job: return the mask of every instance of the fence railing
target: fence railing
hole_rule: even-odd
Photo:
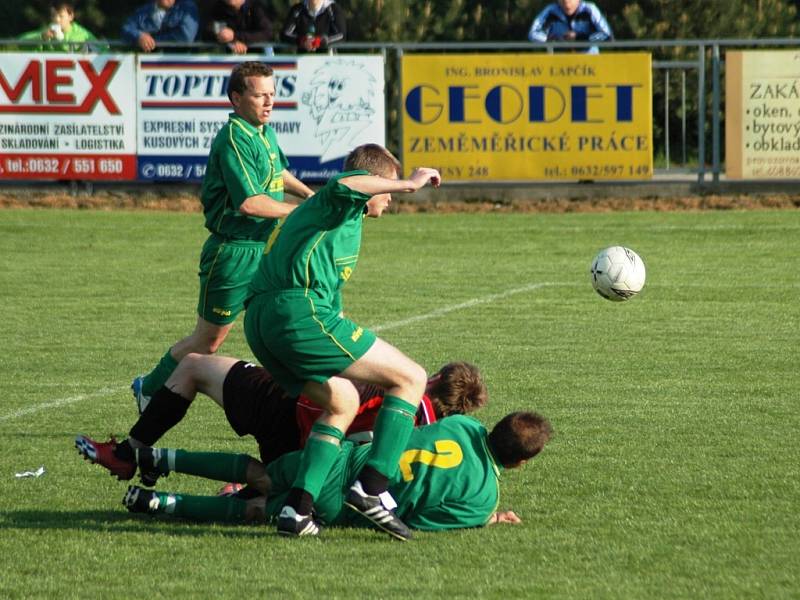
[[[401,129],[399,121],[402,110],[402,98],[395,88],[403,54],[418,52],[474,52],[478,53],[582,51],[593,46],[599,47],[601,52],[640,50],[652,53],[654,121],[654,150],[658,157],[655,173],[678,172],[696,174],[698,183],[706,182],[706,173],[710,174],[712,183],[718,183],[722,172],[722,111],[721,81],[724,65],[724,52],[731,48],[751,49],[756,48],[800,47],[800,41],[790,38],[771,38],[765,39],[651,40],[625,40],[605,42],[554,42],[539,44],[524,42],[386,42],[381,43],[349,42],[339,44],[330,53],[381,53],[385,58],[387,93],[387,130],[389,138],[401,149]],[[221,53],[220,44],[200,42],[161,42],[158,47],[162,52]],[[77,52],[104,49],[119,51],[131,50],[130,46],[118,40],[99,40],[89,43],[75,44]],[[294,47],[279,43],[252,46],[263,56],[294,54]],[[43,42],[0,38],[0,51],[42,46]],[[679,73],[678,114],[673,113],[671,90],[674,84],[670,73]],[[672,147],[680,148],[679,167],[673,167]],[[678,140],[674,141],[673,130],[677,121],[680,134]],[[694,121],[693,135],[687,123]],[[707,148],[710,144],[710,163]]]

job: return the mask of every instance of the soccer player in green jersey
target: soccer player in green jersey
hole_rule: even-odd
[[[275,86],[272,68],[260,62],[248,61],[239,64],[232,69],[228,87],[228,96],[234,110],[213,141],[201,190],[201,199],[205,216],[205,225],[210,233],[201,252],[199,273],[200,285],[196,326],[192,333],[173,345],[149,374],[136,378],[131,386],[141,414],[154,391],[160,389],[183,357],[189,353],[212,354],[221,346],[239,313],[243,310],[249,284],[263,252],[265,243],[277,220],[289,214],[296,206],[284,201],[284,190],[302,198],[310,197],[314,192],[287,171],[288,162],[280,148],[274,131],[268,124],[273,109]]]
[[[328,183],[273,230],[253,281],[244,324],[248,345],[261,363],[288,394],[305,396],[326,412],[313,425],[296,478],[278,522],[278,532],[287,535],[315,534],[316,527],[311,513],[315,500],[339,452],[341,440],[358,410],[358,394],[351,380],[380,385],[387,391],[375,425],[371,452],[347,500],[347,505],[368,517],[386,532],[401,539],[411,536],[408,529],[391,509],[387,488],[414,423],[414,416],[428,380],[424,369],[388,343],[342,315],[341,287],[351,277],[359,256],[363,216],[379,218],[391,200],[392,192],[414,192],[428,183],[438,187],[441,177],[436,169],[416,168],[408,179],[400,180],[401,164],[387,149],[372,143],[354,149],[345,160],[345,172],[331,179]]]
[[[520,519],[511,511],[498,512],[500,479],[503,469],[519,467],[538,454],[550,439],[553,432],[547,419],[534,412],[515,412],[507,415],[496,424],[490,433],[474,418],[461,415],[449,416],[431,425],[415,429],[404,446],[395,473],[389,483],[389,489],[397,504],[396,513],[412,528],[429,531],[482,526],[502,522],[519,523]],[[136,486],[129,487],[122,503],[133,512],[161,513],[190,519],[237,522],[257,522],[278,517],[302,460],[300,452],[287,454],[266,466],[247,455],[188,452],[181,450],[147,448],[137,451],[137,462],[143,471],[156,469],[159,473],[182,472],[219,480],[247,483],[261,491],[262,496],[246,500],[234,497],[205,497],[146,490]],[[317,518],[324,524],[358,525],[355,514],[344,509],[345,500],[356,475],[365,463],[370,452],[370,444],[359,446],[344,442],[316,501]]]

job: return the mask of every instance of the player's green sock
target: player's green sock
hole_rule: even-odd
[[[216,480],[229,482],[246,483],[246,471],[251,456],[243,454],[204,452],[190,452],[182,450],[164,449],[154,449],[154,457],[157,468],[165,474],[171,471],[195,475]]]
[[[147,396],[151,396],[164,385],[169,377],[178,366],[178,362],[172,357],[170,348],[164,355],[154,369],[143,378],[142,387],[142,393]]]
[[[340,443],[344,436],[343,432],[337,428],[326,424],[315,423],[311,429],[311,435],[308,439],[302,454],[296,478],[292,487],[302,489],[309,493],[315,501],[340,451]],[[335,438],[337,442],[326,441],[314,436],[315,433]]]
[[[247,502],[239,498],[214,496],[199,496],[156,492],[159,502],[157,512],[171,515],[177,517],[200,521],[236,522],[245,522],[245,513]]]
[[[372,467],[388,478],[392,477],[398,468],[399,460],[413,429],[416,412],[415,406],[396,396],[386,395],[377,416],[373,430],[373,442],[366,465]]]

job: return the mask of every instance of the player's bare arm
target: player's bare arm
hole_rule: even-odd
[[[247,216],[267,218],[281,218],[287,216],[297,205],[275,200],[264,194],[259,194],[247,198],[239,207],[239,212]]]
[[[416,168],[408,179],[392,179],[374,175],[358,175],[341,179],[340,183],[356,191],[373,196],[386,193],[413,193],[429,183],[434,187],[438,187],[441,183],[441,176],[437,170],[432,168]]]
[[[285,190],[294,195],[301,198],[306,199],[310,197],[314,194],[314,191],[293,175],[290,171],[284,170],[283,174],[284,188]]]

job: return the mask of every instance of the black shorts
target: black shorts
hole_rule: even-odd
[[[296,398],[288,395],[272,378],[266,370],[256,365],[239,360],[228,372],[223,385],[223,403],[226,416],[231,426],[239,436],[251,435],[255,437],[259,445],[261,461],[266,464],[288,452],[300,449],[300,436],[296,418]]]

